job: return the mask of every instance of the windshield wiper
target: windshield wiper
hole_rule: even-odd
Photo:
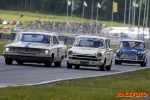
[[[140,45],[140,43],[136,45],[131,48],[134,48],[139,45]]]

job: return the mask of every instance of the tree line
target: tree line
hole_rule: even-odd
[[[7,10],[16,10],[29,11],[42,13],[60,15],[66,15],[67,11],[67,0],[0,0],[0,9]],[[123,22],[124,16],[125,4],[125,0],[79,0],[74,0],[74,8],[73,15],[76,16],[81,17],[83,12],[83,3],[84,1],[86,2],[88,6],[86,7],[85,8],[84,15],[85,17],[83,18],[91,18],[92,6],[92,1],[93,1],[94,4],[93,9],[93,19],[95,18],[96,20],[97,6],[97,2],[99,2],[101,6],[101,7],[99,10],[99,20],[111,20],[112,16],[112,3],[113,1],[118,3],[118,12],[114,13],[113,16],[114,21]],[[130,17],[131,21],[133,19],[132,17],[133,13],[133,9],[129,9],[130,0],[127,0],[126,11],[126,24],[129,18],[129,14],[131,15]],[[144,17],[145,4],[148,5],[150,5],[150,4],[146,4],[149,3],[147,1],[149,0],[142,0],[141,6],[141,13],[140,17],[141,19],[140,21],[142,24]],[[136,7],[135,14],[136,18],[135,19],[135,23],[137,26],[138,22],[138,17],[136,16],[139,16],[139,9],[140,7]],[[131,2],[135,2],[139,5],[141,0],[131,0]],[[71,14],[71,6],[72,5],[68,6],[68,14]],[[146,7],[147,9],[145,10],[149,11],[150,7]],[[131,3],[131,8],[133,8],[132,4]],[[69,0],[71,1],[73,0]],[[147,3],[145,3],[146,1]],[[130,14],[129,12],[130,10]],[[148,14],[149,16],[149,13]]]

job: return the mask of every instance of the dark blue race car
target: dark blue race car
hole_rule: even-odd
[[[140,66],[146,66],[147,62],[147,55],[144,41],[138,40],[123,40],[121,41],[120,41],[119,45],[117,49],[118,49],[116,52],[115,61],[115,65],[121,65],[123,63],[129,63],[136,64],[140,64]]]

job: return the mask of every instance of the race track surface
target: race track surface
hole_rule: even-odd
[[[74,67],[71,69],[67,69],[66,65],[66,60],[65,58],[62,62],[62,65],[59,67],[55,67],[54,65],[51,67],[45,67],[44,64],[30,63],[25,63],[22,65],[18,65],[14,60],[12,65],[5,65],[5,60],[3,56],[0,56],[0,87],[14,86],[31,85],[43,84],[53,82],[64,80],[79,78],[97,77],[98,76],[108,75],[122,73],[137,70],[148,68],[150,68],[150,52],[148,53],[147,62],[148,60],[147,65],[146,67],[141,67],[140,64],[129,64],[115,65],[113,60],[112,69],[109,71],[100,71],[99,68],[93,67],[82,67],[81,65],[80,69],[75,69]]]

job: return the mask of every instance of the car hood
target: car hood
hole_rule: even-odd
[[[126,49],[120,49],[121,52],[125,54],[137,54],[139,52],[143,52],[143,50],[137,49],[128,48]]]
[[[28,42],[18,42],[16,43],[12,43],[5,46],[18,47],[32,48],[47,48],[51,45],[49,44],[38,43]]]
[[[70,49],[74,52],[73,53],[86,54],[97,54],[99,52],[103,53],[105,50],[105,49],[96,48],[88,47],[77,47]]]

